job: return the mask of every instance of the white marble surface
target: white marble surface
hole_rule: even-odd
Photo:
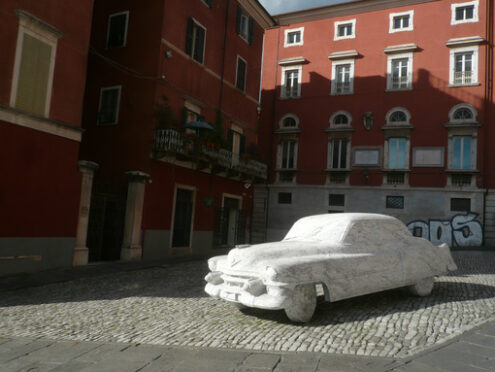
[[[347,298],[394,288],[410,286],[411,292],[417,295],[428,295],[430,279],[456,269],[448,245],[435,246],[425,239],[413,237],[405,225],[394,217],[384,215],[357,213],[313,215],[298,220],[281,242],[238,247],[231,250],[228,255],[214,257],[209,260],[210,274],[206,277],[207,283],[205,290],[209,295],[248,306],[269,309],[284,309],[291,320],[308,322],[314,312],[312,287],[321,282],[325,291],[325,299],[332,302]]]

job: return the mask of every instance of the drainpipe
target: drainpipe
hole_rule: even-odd
[[[485,188],[483,204],[483,226],[486,227],[486,201],[488,194],[488,189],[486,183],[487,162],[488,158],[487,150],[488,146],[488,137],[491,113],[490,111],[492,103],[493,91],[493,31],[494,26],[493,7],[493,0],[487,0],[486,5],[486,43],[485,66],[485,81],[484,104],[484,118],[485,122],[483,144],[484,142],[482,178],[484,188]],[[483,236],[483,245],[485,245],[486,238],[484,233]]]
[[[227,40],[228,26],[229,14],[230,0],[227,0],[225,16],[224,38],[223,43],[223,50],[222,63],[221,74],[220,89],[219,96],[218,111],[218,115],[221,115],[221,110],[223,98],[223,88],[224,82],[225,68],[226,48]]]

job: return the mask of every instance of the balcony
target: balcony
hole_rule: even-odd
[[[161,158],[165,156],[175,156],[177,160],[191,161],[196,164],[196,169],[201,169],[210,168],[213,173],[226,173],[227,176],[232,177],[238,176],[242,179],[250,179],[258,178],[264,180],[267,178],[267,165],[254,160],[245,160],[228,150],[216,147],[214,144],[204,141],[199,138],[185,135],[182,133],[173,129],[157,129],[155,135],[153,149],[154,157]]]

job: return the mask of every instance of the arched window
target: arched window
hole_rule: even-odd
[[[398,125],[410,124],[410,119],[411,117],[409,112],[405,108],[397,107],[392,109],[387,113],[386,118],[386,124],[391,125]]]
[[[337,111],[331,116],[330,121],[330,127],[350,126],[351,124],[352,119],[349,113],[345,111]]]
[[[477,113],[476,109],[472,106],[468,104],[458,104],[451,109],[449,113],[450,122],[456,123],[463,122],[476,122]]]
[[[286,129],[297,128],[299,123],[299,119],[295,115],[291,114],[286,114],[280,121],[280,128]]]

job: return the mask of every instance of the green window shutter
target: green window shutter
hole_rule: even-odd
[[[248,43],[251,44],[252,44],[253,40],[254,24],[254,21],[252,17],[249,17],[248,35]]]
[[[205,31],[202,27],[196,26],[196,39],[194,45],[194,54],[193,58],[200,63],[203,63],[203,59],[205,40]]]
[[[236,30],[237,34],[240,34],[241,32],[241,20],[242,10],[240,6],[237,6],[237,11],[236,26]]]
[[[245,92],[245,86],[246,68],[246,64],[242,59],[238,59],[237,72],[237,76],[236,87],[241,90]]]
[[[16,100],[16,107],[20,109],[44,116],[47,98],[52,48],[49,44],[43,42],[27,34],[24,34],[21,60],[18,80]]]
[[[240,138],[239,155],[241,155],[245,153],[246,137],[244,135],[240,135]]]
[[[195,27],[194,22],[192,18],[190,18],[189,17],[187,26],[186,43],[186,51],[185,49],[187,55],[191,56],[193,55],[192,46],[193,48],[193,43],[194,25]]]

